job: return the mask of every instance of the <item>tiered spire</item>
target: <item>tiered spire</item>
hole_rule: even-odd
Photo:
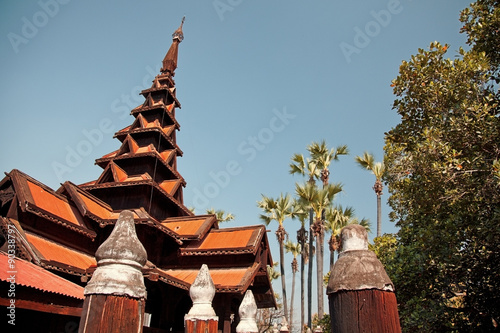
[[[172,43],[163,61],[163,66],[160,74],[155,77],[151,87],[141,92],[145,99],[144,103],[135,108],[130,113],[136,118],[131,125],[115,133],[115,137],[122,142],[121,147],[117,150],[97,159],[96,163],[104,169],[100,177],[94,182],[85,184],[82,186],[107,203],[115,210],[130,209],[143,207],[151,215],[160,221],[168,217],[193,215],[184,205],[182,189],[186,184],[184,180],[177,170],[177,156],[182,156],[182,152],[176,142],[176,131],[181,127],[175,118],[175,109],[182,107],[176,97],[176,88],[172,77],[177,66],[178,46],[183,39],[182,27],[184,22],[184,17],[180,26],[172,35]]]

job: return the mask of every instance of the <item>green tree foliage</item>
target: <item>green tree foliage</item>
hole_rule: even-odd
[[[386,180],[390,194],[391,218],[400,229],[397,236],[397,247],[393,257],[381,258],[391,263],[386,266],[395,285],[403,328],[407,331],[488,331],[497,329],[500,317],[500,187],[498,172],[500,149],[500,125],[496,87],[491,74],[497,71],[497,64],[487,52],[498,55],[497,38],[491,41],[489,36],[480,48],[472,47],[470,51],[459,50],[453,61],[446,57],[448,46],[433,41],[429,50],[419,49],[417,54],[401,64],[398,77],[392,83],[396,97],[394,108],[401,117],[401,122],[386,134],[385,156]],[[478,1],[460,17],[467,22],[462,30],[475,32],[468,40],[474,44],[482,33],[498,36],[498,31],[481,30],[479,22],[497,22],[498,5],[496,1]],[[388,242],[385,246],[392,250],[394,246]],[[481,15],[493,15],[482,20]],[[486,11],[474,9],[487,7]]]

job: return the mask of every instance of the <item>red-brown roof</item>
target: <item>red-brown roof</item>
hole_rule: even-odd
[[[84,273],[86,269],[97,264],[93,256],[66,247],[37,235],[26,232],[26,237],[29,242],[40,254],[45,263],[51,266],[55,266],[64,270],[67,268],[70,269],[76,268],[80,270],[80,273]]]
[[[11,263],[7,254],[0,251],[0,263],[1,267],[0,272],[0,280],[8,282],[11,282],[11,277],[14,277],[16,284],[36,289],[43,291],[67,296],[83,300],[84,298],[84,288],[76,284],[54,274],[42,268],[31,263],[18,258],[11,258]]]
[[[183,240],[192,239],[199,239],[205,235],[210,229],[216,221],[214,215],[199,215],[195,216],[190,216],[176,217],[170,218],[163,220],[160,224],[164,227],[176,234],[179,238]]]
[[[192,243],[180,250],[182,255],[196,255],[219,254],[255,253],[265,233],[265,229],[264,226],[249,226],[247,227],[231,228],[212,230],[206,237],[199,241]]]
[[[69,201],[68,198],[56,192],[50,188],[18,170],[12,170],[8,175],[11,179],[16,190],[21,209],[36,214],[65,227],[92,238],[96,236],[95,232],[87,227],[81,215],[76,206]]]
[[[236,268],[209,268],[210,274],[214,283],[217,292],[244,292],[248,287],[252,279],[258,271],[259,264],[254,262],[253,266]],[[188,289],[194,281],[200,269],[157,269],[160,274],[160,279],[167,283],[180,287],[184,289]]]

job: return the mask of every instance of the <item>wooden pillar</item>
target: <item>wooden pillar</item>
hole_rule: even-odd
[[[207,265],[203,264],[195,280],[191,286],[189,292],[193,305],[189,312],[185,316],[185,333],[217,333],[218,327],[218,318],[212,306],[212,301],[215,295],[215,287],[209,272]]]
[[[141,271],[147,260],[147,254],[136,233],[133,215],[130,211],[122,211],[108,239],[102,243],[96,252],[97,267],[84,291],[85,298],[79,328],[79,333],[134,332],[142,332],[146,293],[143,276]]]
[[[259,332],[256,320],[257,310],[257,306],[253,294],[251,290],[247,290],[241,303],[239,309],[238,314],[239,312],[240,321],[236,328],[236,333],[255,333]]]
[[[331,273],[327,291],[329,302],[332,332],[336,333],[379,332],[401,332],[394,287],[383,266],[376,256],[374,252],[368,250],[367,232],[365,228],[354,223],[342,229],[341,234],[341,252],[338,260],[335,264]]]

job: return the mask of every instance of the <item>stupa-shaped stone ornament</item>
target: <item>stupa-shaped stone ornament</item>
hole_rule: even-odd
[[[146,298],[146,292],[143,275],[141,271],[147,260],[147,254],[145,248],[139,240],[136,233],[133,213],[125,209],[121,213],[110,235],[107,240],[103,242],[96,252],[97,268],[93,274],[91,279],[85,288],[84,294],[118,295],[136,298]]]
[[[376,256],[374,252],[368,250],[368,239],[366,230],[363,226],[356,224],[352,224],[343,228],[341,232],[341,251],[338,259],[331,273],[327,290],[327,295],[342,290],[354,290],[377,289],[387,291],[393,291],[394,287],[383,266]]]
[[[247,290],[243,299],[240,305],[238,313],[239,313],[240,321],[236,328],[236,333],[241,333],[258,332],[258,327],[256,321],[257,310],[257,306],[253,294],[251,290]]]
[[[203,264],[198,274],[190,288],[189,292],[193,305],[188,313],[185,317],[185,320],[214,320],[218,321],[218,318],[212,306],[212,301],[215,295],[215,287],[207,266],[206,264]]]

